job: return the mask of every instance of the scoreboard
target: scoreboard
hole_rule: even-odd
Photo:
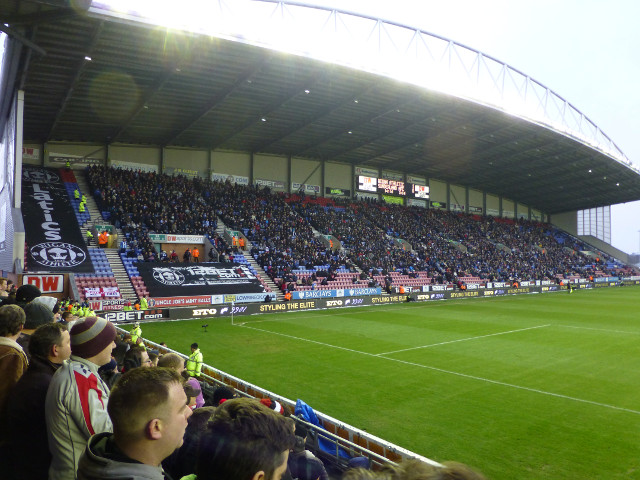
[[[398,180],[372,177],[359,175],[357,178],[357,189],[361,191],[391,195],[421,199],[430,199],[430,186],[413,184]]]
[[[377,179],[374,177],[362,176],[361,174],[358,178],[358,190],[370,192],[377,193]]]
[[[382,194],[386,194],[402,196],[406,196],[405,187],[405,183],[402,181],[394,180],[379,178],[377,181],[377,188],[378,192]]]
[[[411,193],[414,198],[429,199],[429,186],[418,185],[414,184],[410,184],[411,186]]]

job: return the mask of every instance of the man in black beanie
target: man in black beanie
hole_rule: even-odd
[[[29,346],[30,337],[39,326],[54,322],[54,315],[52,309],[43,303],[39,303],[38,301],[32,301],[23,306],[26,317],[25,324],[20,336],[17,340],[17,343],[21,345],[26,353],[28,358],[30,359]]]
[[[111,361],[111,352],[115,347],[116,329],[109,321],[98,317],[87,317],[76,322],[71,329],[71,358],[67,363],[57,370],[53,377],[47,393],[45,407],[49,446],[53,458],[49,471],[49,480],[69,480],[77,478],[78,461],[90,436],[99,433],[112,431],[112,423],[107,412],[109,388],[99,375],[98,368]]]
[[[25,284],[18,288],[16,295],[16,302],[19,304],[26,304],[30,302],[41,295],[41,292],[38,287],[30,284]]]
[[[16,304],[16,303],[22,307],[33,300],[41,295],[41,291],[35,286],[30,284],[25,284],[17,289],[15,297],[11,296],[11,295],[5,298],[0,302],[0,306],[11,304]]]

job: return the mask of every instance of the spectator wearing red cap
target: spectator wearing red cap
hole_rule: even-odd
[[[48,434],[49,448],[52,454],[52,461],[49,471],[49,480],[68,480],[77,478],[78,462],[89,438],[94,434],[112,431],[112,423],[107,412],[109,389],[98,373],[99,367],[110,362],[116,336],[115,327],[106,319],[95,317],[87,317],[75,323],[70,332],[72,354],[69,362],[57,370],[53,377],[47,393],[45,408]]]

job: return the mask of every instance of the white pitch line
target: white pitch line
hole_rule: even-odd
[[[408,351],[426,348],[455,343],[473,340],[495,336],[503,335],[508,334],[529,330],[542,328],[551,326],[550,324],[546,324],[537,326],[513,330],[478,336],[465,338],[449,341],[425,345],[414,347],[407,348],[394,351],[385,352],[374,355],[376,356],[382,356]]]
[[[606,329],[594,328],[590,327],[574,326],[559,324],[554,326],[559,327],[575,329],[588,330],[604,332],[611,333],[618,333],[628,335],[640,335],[640,332],[636,331],[635,332],[631,331],[625,331]]]
[[[243,325],[241,328],[246,328],[284,337],[346,351],[371,357],[417,367],[474,380],[521,390],[539,394],[573,401],[615,410],[640,415],[640,411],[625,408],[570,396],[522,386],[499,381],[462,373],[443,369],[435,367],[378,355],[347,348],[326,343],[286,334]]]
[[[293,319],[289,318],[284,319],[280,318],[272,319],[252,320],[248,320],[244,323],[249,323],[253,324],[269,322],[270,323],[296,320],[315,319],[323,317],[320,312],[328,312],[329,310],[325,308],[318,309],[303,311],[297,311],[277,312],[282,313],[293,314],[309,313],[309,315],[297,316]],[[370,305],[365,308],[376,308],[375,312],[396,311],[400,309],[399,307],[405,307],[401,310],[407,310],[424,306],[418,303],[411,304],[394,304],[392,308],[385,308],[380,305]],[[350,306],[344,308],[349,311],[339,312],[336,310],[326,314],[333,317],[338,316],[350,316],[354,314],[354,310],[363,307],[357,306]]]

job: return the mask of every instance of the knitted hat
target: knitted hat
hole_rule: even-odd
[[[54,315],[51,309],[41,303],[34,302],[32,301],[23,307],[26,316],[26,320],[24,326],[25,329],[34,329],[45,324],[54,322]]]
[[[98,317],[87,317],[77,321],[73,326],[70,333],[72,354],[84,358],[90,358],[98,354],[112,343],[116,337],[116,329],[108,320]]]
[[[44,305],[49,308],[49,310],[53,312],[55,306],[58,300],[54,297],[46,296],[40,296],[32,300],[35,303],[40,303]]]
[[[16,292],[16,301],[19,303],[27,303],[31,301],[35,298],[40,296],[41,292],[39,288],[33,285],[29,284],[25,284],[18,288]]]
[[[215,389],[213,396],[212,402],[213,406],[218,406],[222,401],[235,398],[235,394],[233,390],[228,387],[222,386]]]
[[[262,398],[259,402],[273,410],[277,413],[284,414],[284,409],[282,405],[278,402],[274,400],[267,398]]]
[[[116,370],[117,364],[116,360],[113,357],[110,362],[100,367],[99,367],[98,371],[101,375],[103,374],[101,373],[114,371],[115,368]]]

